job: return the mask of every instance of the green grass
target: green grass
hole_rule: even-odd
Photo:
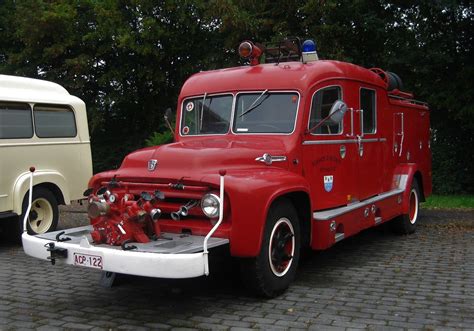
[[[449,196],[441,195],[433,195],[428,198],[426,202],[422,203],[422,208],[431,209],[474,209],[474,195],[447,195]]]

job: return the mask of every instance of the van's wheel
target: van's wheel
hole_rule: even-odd
[[[419,186],[415,178],[413,180],[409,196],[409,210],[407,214],[404,214],[398,217],[392,222],[393,228],[396,233],[403,234],[411,234],[415,232],[419,213],[419,209],[420,193]]]
[[[297,213],[291,202],[285,199],[277,202],[272,206],[267,216],[260,253],[256,258],[248,259],[243,259],[241,265],[241,272],[243,280],[248,287],[259,295],[267,297],[274,297],[278,295],[288,288],[295,276],[300,254],[300,243],[301,239],[299,223]]]
[[[29,234],[40,234],[56,230],[58,222],[59,214],[58,203],[54,194],[46,188],[39,187],[37,188],[33,188],[32,204],[27,223],[27,229]],[[28,206],[29,193],[27,193],[24,199],[22,207],[22,215],[20,218],[20,227],[22,228],[23,223],[23,218]]]

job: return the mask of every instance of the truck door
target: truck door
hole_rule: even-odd
[[[351,200],[355,190],[356,170],[354,160],[356,153],[354,139],[346,137],[346,133],[350,131],[350,119],[347,113],[341,124],[332,125],[322,125],[313,130],[318,123],[328,115],[331,107],[336,100],[344,100],[344,82],[335,81],[313,89],[308,97],[307,104],[309,104],[309,118],[307,126],[308,130],[303,143],[303,158],[305,175],[310,183],[312,204],[315,210],[328,209],[346,205]]]
[[[363,200],[380,193],[382,188],[383,166],[382,161],[383,153],[383,144],[386,140],[381,138],[381,134],[377,127],[377,114],[378,110],[377,103],[377,91],[370,87],[362,86],[358,89],[359,93],[358,98],[359,102],[357,114],[359,125],[356,125],[357,155],[358,159],[357,166],[357,173],[358,199]]]

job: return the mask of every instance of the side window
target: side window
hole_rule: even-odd
[[[309,125],[309,130],[319,124],[322,120],[328,116],[330,111],[331,107],[336,100],[341,99],[341,87],[337,86],[333,86],[325,88],[318,91],[313,95],[310,118]],[[341,123],[334,125],[322,125],[313,131],[314,134],[338,134],[342,133],[343,126],[341,121]]]
[[[375,133],[376,129],[376,94],[375,90],[368,89],[362,88],[360,91],[360,108],[363,109],[363,133]]]
[[[31,109],[28,104],[18,103],[10,103],[0,102],[0,139],[30,138],[33,137],[33,125],[32,120]]]
[[[47,105],[35,105],[34,109],[35,131],[37,136],[41,138],[75,137],[77,133],[74,112],[69,108],[65,106]]]

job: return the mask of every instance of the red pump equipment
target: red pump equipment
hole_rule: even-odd
[[[98,190],[96,194],[89,195],[89,204],[88,213],[94,229],[91,233],[92,238],[95,243],[105,243],[111,245],[123,245],[130,241],[141,243],[146,243],[150,241],[149,236],[153,236],[159,237],[161,233],[160,227],[157,221],[161,215],[161,211],[157,205],[158,201],[164,196],[161,192],[157,191],[153,194],[146,192],[142,192],[141,196],[136,200],[133,194],[122,192],[113,193],[105,187]]]

